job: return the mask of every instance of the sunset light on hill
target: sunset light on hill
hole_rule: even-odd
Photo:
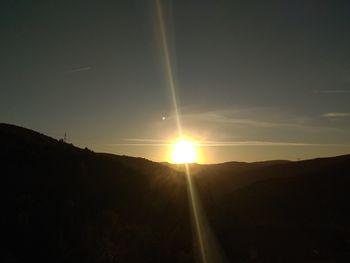
[[[276,262],[350,262],[350,86],[350,0],[222,1],[151,0],[105,1],[28,1],[1,0],[0,7],[1,58],[0,63],[0,166],[2,190],[1,243],[1,262],[35,262],[144,263],[155,262],[178,263]]]

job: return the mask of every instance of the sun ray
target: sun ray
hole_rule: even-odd
[[[170,88],[173,106],[175,113],[176,123],[178,131],[180,138],[182,138],[182,128],[180,118],[180,114],[178,106],[176,91],[175,79],[172,66],[171,60],[171,56],[167,39],[166,29],[163,14],[162,8],[160,0],[156,0],[157,13],[158,17],[159,25],[160,29],[161,43],[164,55],[165,64],[165,68],[169,86]]]
[[[198,247],[200,262],[205,263],[213,262],[218,263],[222,262],[217,249],[211,237],[208,224],[205,224],[205,218],[204,213],[201,213],[200,204],[192,178],[188,163],[192,162],[196,160],[196,151],[192,144],[184,140],[181,123],[180,113],[176,93],[176,84],[173,71],[167,38],[163,13],[161,4],[161,0],[156,0],[156,6],[161,38],[161,43],[164,55],[165,65],[168,84],[170,88],[173,106],[175,114],[177,128],[180,141],[174,146],[175,148],[173,152],[173,160],[177,163],[183,163],[186,169],[185,170],[187,181],[187,186],[190,206],[195,234],[195,239],[197,243]]]

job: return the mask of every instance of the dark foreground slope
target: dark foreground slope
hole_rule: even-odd
[[[159,164],[142,159],[95,153],[88,150],[83,150],[32,131],[14,126],[0,124],[1,204],[1,240],[3,244],[0,248],[1,262],[192,262],[192,245],[185,180],[170,169]]]
[[[1,235],[0,262],[194,262],[190,218],[187,201],[186,180],[180,170],[139,158],[94,153],[88,150],[83,150],[29,130],[0,123],[1,209]],[[207,217],[229,262],[350,262],[350,179],[350,155],[296,162],[230,163],[192,167],[194,182],[197,187]]]
[[[215,176],[207,171],[200,173],[195,177],[204,206],[213,229],[221,243],[223,249],[231,262],[350,262],[350,155],[329,158],[324,158],[295,162],[286,162],[258,167],[254,164],[243,169],[232,169],[231,176],[227,173]]]

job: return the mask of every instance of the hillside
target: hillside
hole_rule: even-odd
[[[14,126],[0,124],[1,189],[3,205],[2,210],[2,240],[5,245],[1,247],[1,262],[20,262],[24,261],[51,262],[171,262],[192,262],[191,231],[189,220],[185,181],[183,177],[166,167],[143,159],[95,153],[88,150],[83,150],[32,131]]]
[[[92,152],[51,138],[31,130],[7,124],[0,124],[0,150],[2,210],[1,221],[3,245],[0,249],[1,262],[179,262],[194,262],[191,226],[187,196],[186,181],[181,167],[151,162],[145,159]],[[294,162],[278,161],[255,163],[243,163],[233,162],[221,164],[191,166],[195,183],[206,214],[214,232],[229,262],[348,262],[350,258],[350,191],[350,155]]]
[[[228,256],[232,261],[239,262],[348,262],[350,258],[350,191],[350,155],[330,158],[325,158],[296,162],[289,162],[243,172],[233,172],[231,177],[227,176],[219,179],[207,173],[196,181],[204,204],[205,210],[215,232]],[[232,186],[231,190],[227,185],[232,185],[237,182],[237,187]]]

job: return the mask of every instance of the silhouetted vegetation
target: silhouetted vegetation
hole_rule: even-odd
[[[1,191],[2,195],[1,236],[2,245],[0,249],[1,262],[194,262],[192,247],[192,236],[185,178],[181,169],[172,169],[171,165],[159,164],[140,158],[97,153],[87,149],[81,149],[27,129],[0,123]],[[350,185],[350,155],[337,157],[296,162],[230,163],[214,165],[198,165],[193,168],[195,181],[209,221],[227,257],[230,262],[348,262],[350,258],[350,211],[349,206],[350,194],[348,190]]]

